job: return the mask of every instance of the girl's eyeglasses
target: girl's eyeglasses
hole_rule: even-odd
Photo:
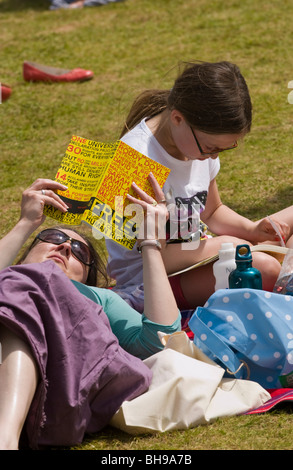
[[[65,233],[58,229],[45,229],[36,236],[36,240],[39,240],[43,242],[50,243],[57,245],[60,245],[68,241],[72,242],[71,243],[71,250],[73,254],[79,261],[88,266],[92,265],[95,262],[91,254],[89,247],[84,243],[79,240],[72,238]]]
[[[233,146],[227,148],[221,149],[213,149],[213,150],[209,152],[205,152],[203,151],[192,127],[190,125],[190,128],[199,150],[202,156],[209,155],[214,155],[218,154],[218,153],[237,148],[238,144],[237,141],[235,142]]]

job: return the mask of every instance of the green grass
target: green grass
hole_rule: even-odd
[[[275,411],[270,414],[253,416],[249,415],[220,419],[215,422],[208,425],[198,427],[185,431],[174,431],[161,434],[157,433],[150,436],[140,436],[132,437],[111,428],[108,428],[103,432],[93,438],[88,438],[84,441],[82,446],[76,446],[75,449],[90,450],[157,450],[161,449],[168,450],[186,451],[191,450],[292,450],[293,426],[293,415],[283,411],[275,412]]]
[[[54,178],[63,153],[73,133],[92,139],[108,142],[117,138],[130,103],[138,91],[147,87],[171,87],[180,60],[231,60],[239,65],[249,85],[254,107],[254,119],[251,133],[234,153],[229,152],[221,158],[221,170],[218,181],[223,201],[244,215],[256,219],[293,203],[292,162],[293,106],[288,103],[288,82],[293,80],[291,1],[237,0],[131,0],[102,7],[68,11],[49,11],[49,2],[45,0],[0,0],[0,44],[1,56],[0,81],[12,85],[13,91],[12,98],[0,106],[1,126],[0,139],[1,209],[0,237],[17,221],[21,192],[39,176]],[[244,416],[222,419],[210,425],[184,431],[138,437],[132,437],[110,428],[86,440],[78,449],[293,449],[292,415],[283,410],[262,416]],[[22,64],[24,59],[66,68],[80,67],[92,69],[95,74],[94,80],[80,84],[59,84],[25,83],[22,78]]]

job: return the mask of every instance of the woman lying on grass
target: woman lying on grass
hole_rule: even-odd
[[[17,449],[20,441],[33,449],[44,446],[69,445],[81,442],[86,432],[97,432],[106,425],[122,403],[146,391],[151,380],[151,372],[140,359],[155,353],[162,347],[157,336],[158,330],[169,334],[180,329],[180,316],[166,274],[160,251],[160,245],[165,240],[157,240],[160,221],[167,219],[167,212],[164,204],[153,205],[154,200],[137,187],[137,193],[142,199],[130,198],[131,202],[139,204],[146,214],[144,226],[148,228],[148,236],[139,240],[144,268],[145,296],[145,309],[143,315],[138,314],[111,290],[94,287],[97,266],[94,251],[87,239],[71,229],[50,228],[39,233],[19,264],[5,268],[10,265],[24,242],[44,220],[43,211],[44,204],[51,204],[65,212],[66,208],[54,191],[65,189],[61,185],[50,180],[37,180],[23,195],[21,215],[19,222],[0,242],[0,340],[2,348],[2,363],[0,367],[0,449]],[[157,202],[163,198],[162,191],[154,178],[150,176]]]

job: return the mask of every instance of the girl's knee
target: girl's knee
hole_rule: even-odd
[[[263,289],[268,291],[272,291],[278,277],[281,269],[281,265],[277,259],[270,255],[265,253],[257,252],[253,252],[253,266],[261,272]]]
[[[214,238],[217,240],[219,247],[220,247],[222,243],[231,243],[234,245],[235,249],[237,245],[244,244],[251,246],[251,244],[249,241],[232,236],[228,235],[221,235]]]

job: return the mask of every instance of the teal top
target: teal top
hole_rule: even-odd
[[[157,334],[159,330],[167,335],[181,330],[181,315],[178,311],[178,316],[174,323],[170,325],[163,325],[150,321],[144,314],[140,314],[130,306],[117,294],[110,289],[100,288],[82,284],[76,281],[72,281],[79,291],[84,295],[96,303],[102,306],[104,311],[107,315],[113,332],[118,339],[121,347],[131,354],[142,359],[146,358],[164,348]]]

